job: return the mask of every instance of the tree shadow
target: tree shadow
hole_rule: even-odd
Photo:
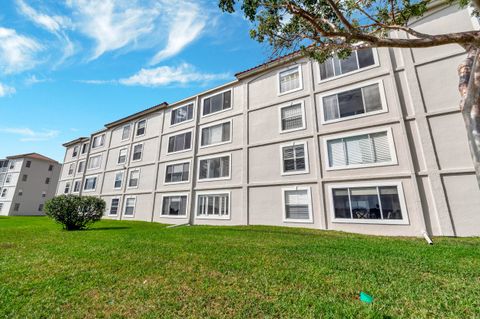
[[[116,227],[112,226],[114,227],[104,227],[88,228],[81,231],[94,231],[111,230],[116,230],[131,229],[131,227],[124,226],[120,226]]]

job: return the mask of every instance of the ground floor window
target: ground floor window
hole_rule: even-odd
[[[199,194],[197,198],[197,217],[210,218],[228,218],[230,213],[230,193],[211,193],[207,194]]]
[[[368,185],[352,187],[332,187],[332,200],[334,219],[339,220],[359,222],[373,222],[378,221],[383,222],[406,223],[406,211],[401,184],[397,184],[381,185]]]
[[[119,199],[117,198],[112,198],[110,208],[109,215],[116,216],[118,212],[119,204]]]
[[[136,198],[134,197],[128,197],[127,199],[126,197],[125,203],[124,216],[131,217],[135,216],[134,215],[135,208],[136,202]]]
[[[284,220],[294,222],[312,222],[312,211],[311,198],[310,187],[295,187],[293,188],[287,188],[283,189],[284,213]]]
[[[187,206],[187,195],[172,195],[170,196],[164,196],[163,198],[162,211],[161,215],[164,216],[186,216]]]

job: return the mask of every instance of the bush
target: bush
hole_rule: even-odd
[[[87,228],[91,224],[101,219],[106,205],[104,200],[96,197],[88,196],[62,195],[53,198],[46,202],[44,210],[46,215],[63,225],[63,228],[67,230],[78,230]]]

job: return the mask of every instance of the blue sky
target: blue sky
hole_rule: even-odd
[[[0,157],[22,153],[38,152],[62,162],[64,154],[62,143],[98,130],[106,123],[165,101],[171,103],[207,89],[233,80],[236,73],[269,59],[269,48],[249,39],[249,23],[239,14],[224,14],[218,9],[216,0],[204,1],[192,0],[4,0],[0,4]]]

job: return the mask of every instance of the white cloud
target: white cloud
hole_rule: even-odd
[[[54,138],[59,135],[59,131],[55,130],[49,130],[35,131],[29,128],[2,128],[0,131],[1,132],[12,134],[21,136],[20,137],[19,141],[23,142],[42,141],[46,141]]]
[[[176,55],[185,47],[199,37],[205,26],[205,22],[207,18],[204,14],[200,14],[200,9],[198,5],[191,3],[181,3],[177,8],[173,21],[171,23],[166,47],[155,55],[150,62],[150,65],[154,65],[167,58]]]
[[[0,71],[1,71],[7,74],[20,72],[34,67],[37,62],[36,54],[43,49],[42,47],[38,42],[31,38],[18,34],[15,30],[6,28],[0,27]]]
[[[134,75],[128,78],[121,79],[117,82],[124,85],[135,85],[153,87],[164,86],[174,84],[181,84],[183,85],[191,83],[205,83],[217,80],[224,80],[230,78],[230,75],[226,73],[216,74],[206,73],[202,73],[196,70],[194,66],[187,63],[184,63],[176,67],[162,66],[150,69],[142,69]]]
[[[0,84],[0,97],[2,97],[10,95],[15,93],[16,92],[15,88],[5,85],[1,83]]]
[[[31,85],[47,82],[49,82],[53,80],[49,78],[37,78],[37,76],[35,75],[31,75],[25,79],[24,82],[27,85]]]

